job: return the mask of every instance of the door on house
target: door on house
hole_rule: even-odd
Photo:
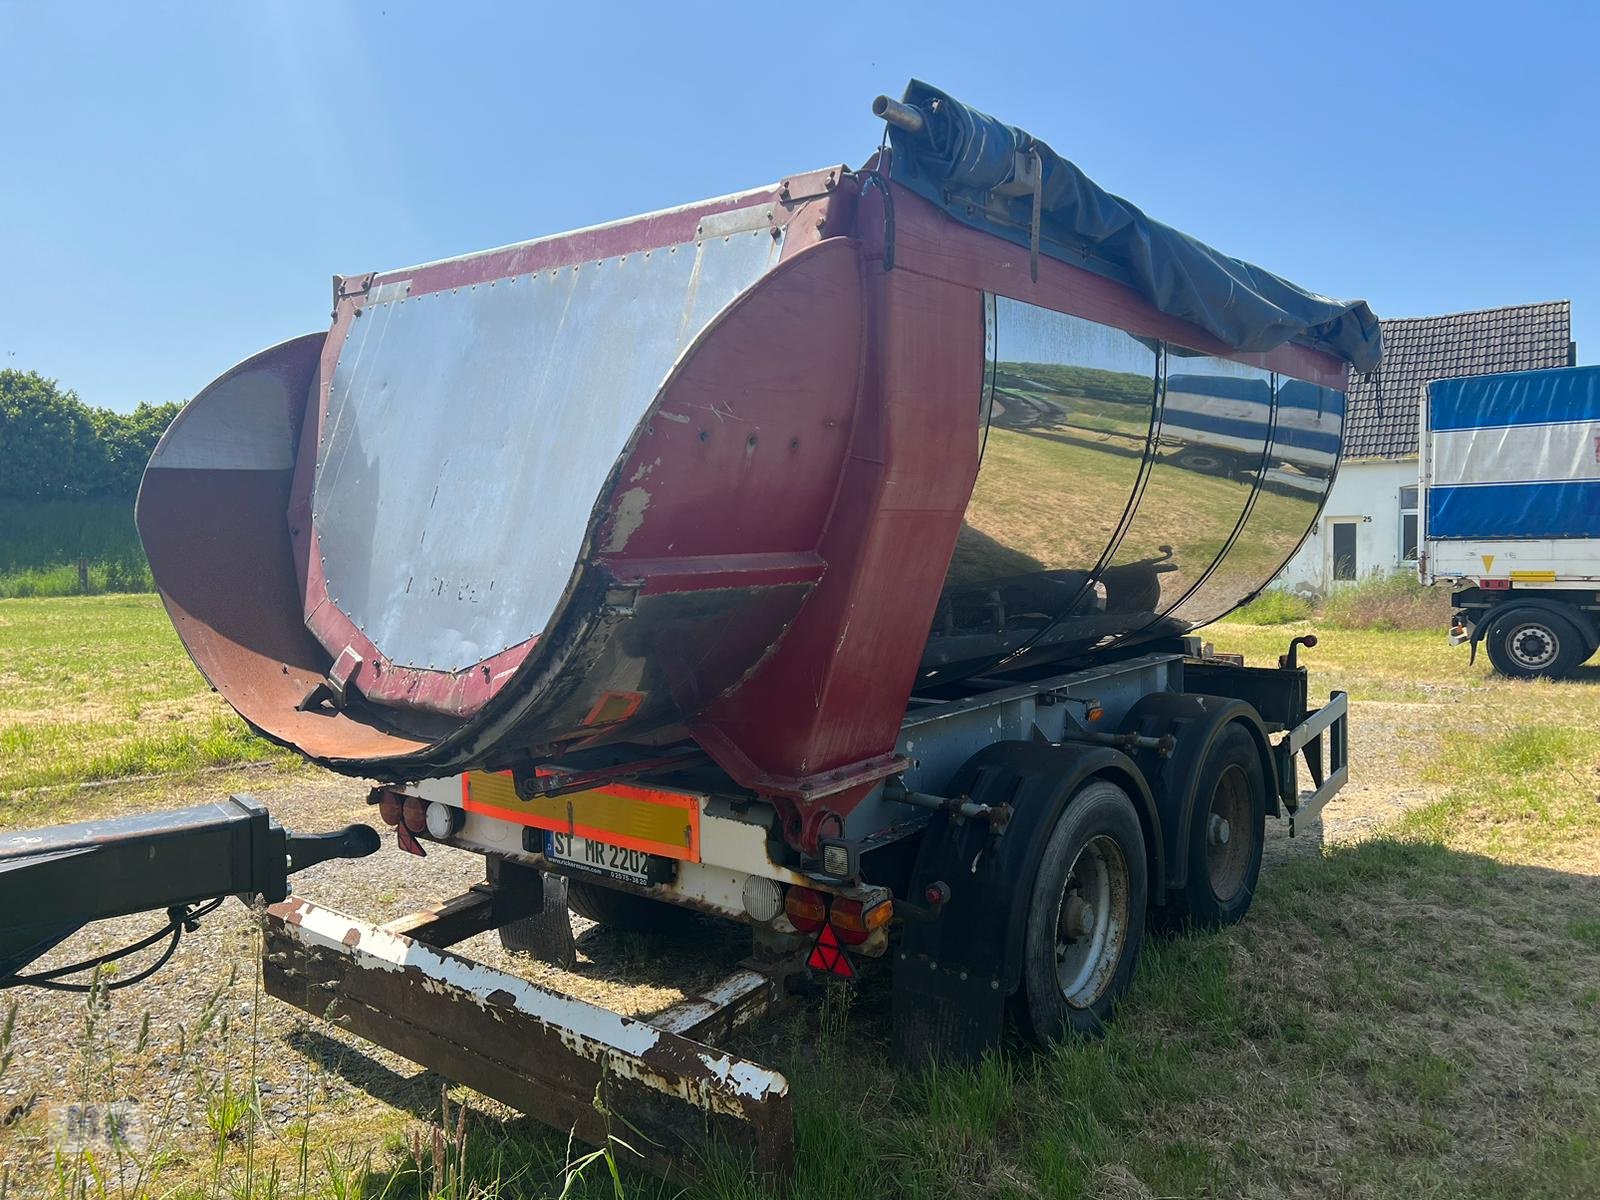
[[[1334,582],[1351,581],[1357,578],[1358,563],[1357,556],[1357,534],[1358,522],[1351,520],[1330,522],[1331,530],[1330,546],[1331,562],[1331,577]]]

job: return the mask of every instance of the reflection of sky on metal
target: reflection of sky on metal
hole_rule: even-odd
[[[1130,335],[1122,331],[1081,321],[1064,325],[1047,309],[1003,299],[1004,319],[999,326],[995,354],[1000,363],[1066,363],[1098,369],[1141,374],[1154,372],[1154,354]]]

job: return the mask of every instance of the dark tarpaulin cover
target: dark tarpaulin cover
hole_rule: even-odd
[[[905,102],[920,111],[924,128],[913,134],[891,125],[892,179],[946,208],[955,218],[1022,245],[1029,245],[1033,198],[1031,186],[1019,195],[992,195],[1012,181],[1017,155],[1036,151],[1041,165],[1040,252],[1111,277],[1137,290],[1161,311],[1188,320],[1240,351],[1263,351],[1294,339],[1331,353],[1364,373],[1376,367],[1382,354],[1379,322],[1364,301],[1340,302],[1307,291],[1257,266],[1228,256],[1152,218],[1131,203],[1103,190],[1071,163],[1021,129],[1004,124],[915,79],[905,92]]]

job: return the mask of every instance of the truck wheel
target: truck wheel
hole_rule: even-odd
[[[1066,805],[1049,838],[1032,889],[1024,944],[1022,981],[1017,1014],[1017,1026],[1035,1045],[1044,1046],[1070,1033],[1098,1035],[1132,980],[1144,935],[1148,880],[1145,842],[1139,818],[1125,790],[1098,778],[1087,783]]]
[[[681,929],[693,920],[694,913],[679,906],[597,884],[568,877],[567,903],[573,912],[610,929],[631,932],[664,932]]]
[[[1246,729],[1235,723],[1229,725],[1212,745],[1201,768],[1189,827],[1186,886],[1171,892],[1160,923],[1166,928],[1216,928],[1237,923],[1248,913],[1258,883],[1263,851],[1266,804],[1266,779],[1258,747]]]
[[[1538,608],[1516,608],[1495,617],[1485,637],[1485,642],[1491,664],[1502,675],[1514,679],[1560,678],[1581,662],[1587,643],[1571,621],[1557,613]]]

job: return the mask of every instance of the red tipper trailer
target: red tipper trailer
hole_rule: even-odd
[[[975,1054],[998,1044],[1008,1015],[1035,1042],[1098,1029],[1130,981],[1147,922],[1220,924],[1243,917],[1258,879],[1265,815],[1306,816],[1345,781],[1345,698],[1313,710],[1295,642],[1275,669],[1212,653],[1191,633],[1257,594],[1317,520],[1338,460],[1348,372],[1377,364],[1378,324],[1364,304],[1333,302],[1202,245],[1098,188],[1046,145],[918,82],[902,101],[877,100],[892,143],[857,170],[837,165],[717,199],[416,267],[335,277],[332,328],[269,348],[217,379],[187,406],[155,451],[139,496],[138,523],[164,603],[198,668],[257,731],[331,769],[378,782],[372,797],[404,850],[446,845],[487,856],[487,883],[436,909],[381,928],[296,898],[271,909],[265,946],[268,990],[593,1141],[604,1136],[593,1094],[638,1131],[642,1159],[661,1169],[709,1138],[752,1150],[760,1168],[784,1171],[791,1153],[786,1081],[707,1044],[809,970],[849,976],[875,957],[891,967],[899,1053]],[[690,909],[750,925],[755,954],[726,984],[649,1021],[626,1018],[453,955],[446,947],[484,929],[557,961],[572,954],[567,908],[624,927]]]

